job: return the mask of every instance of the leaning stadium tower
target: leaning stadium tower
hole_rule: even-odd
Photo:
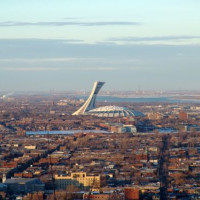
[[[72,114],[73,115],[82,115],[91,110],[95,108],[96,97],[98,93],[104,84],[106,82],[101,82],[95,81],[92,91],[90,95],[87,100],[82,107]]]

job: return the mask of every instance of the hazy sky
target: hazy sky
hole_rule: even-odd
[[[200,11],[200,1],[195,0],[75,0],[1,0],[0,5],[0,91],[5,90],[17,91],[26,90],[75,90],[90,89],[95,80],[106,81],[105,90],[113,89],[122,90],[149,89],[200,89]]]

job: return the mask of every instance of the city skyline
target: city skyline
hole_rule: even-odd
[[[110,90],[114,89],[123,90],[135,90],[140,87],[144,90],[176,90],[180,89],[193,90],[198,90],[200,81],[198,75],[200,71],[199,64],[200,60],[199,56],[200,52],[200,28],[198,24],[200,17],[198,10],[200,2],[182,0],[163,2],[154,0],[150,2],[146,0],[142,2],[117,0],[104,1],[92,1],[88,0],[66,1],[62,0],[54,1],[29,1],[21,0],[20,3],[13,0],[0,2],[2,10],[0,24],[0,91],[39,91],[56,90],[60,91],[73,90],[90,90],[90,85],[96,80],[104,81],[110,84],[105,85],[105,90]]]

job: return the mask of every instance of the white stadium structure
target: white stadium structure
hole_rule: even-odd
[[[82,107],[72,114],[73,115],[94,115],[100,117],[130,117],[128,116],[135,117],[144,116],[144,114],[140,112],[135,110],[131,110],[125,107],[113,106],[105,106],[97,108],[95,108],[96,98],[97,95],[101,88],[104,84],[104,82],[97,82],[97,80],[94,84],[92,91],[90,95]]]
[[[139,116],[144,116],[143,113],[142,113],[138,111],[133,110],[129,110],[129,109],[125,107],[113,106],[104,106],[102,107],[98,107],[100,108],[93,109],[88,112],[88,114],[94,115],[100,117],[126,117],[130,116],[134,117]]]

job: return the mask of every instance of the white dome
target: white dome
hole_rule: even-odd
[[[101,117],[126,117],[130,116],[135,117],[140,116],[144,116],[144,114],[138,111],[133,110],[129,110],[129,109],[125,107],[113,106],[104,106],[102,107],[96,108],[91,110],[86,113],[92,115],[93,115]]]

